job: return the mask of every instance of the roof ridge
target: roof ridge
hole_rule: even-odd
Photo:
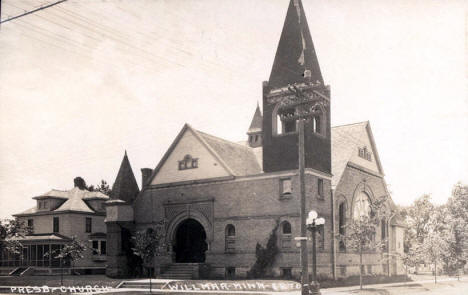
[[[353,125],[357,125],[365,123],[369,123],[369,120],[365,120],[367,121],[362,121],[358,122],[345,124],[341,125],[332,126],[331,128],[336,128],[349,126]]]
[[[205,135],[224,142],[238,146],[239,146],[246,149],[247,150],[251,150],[252,148],[248,146],[238,143],[213,135],[209,134],[199,130],[195,129],[196,131],[202,135]]]

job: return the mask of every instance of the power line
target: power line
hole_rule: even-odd
[[[66,0],[61,0],[56,2],[55,2],[51,4],[41,7],[38,8],[30,11],[28,11],[22,14],[15,16],[9,18],[3,21],[0,21],[0,24],[3,23],[19,18],[36,12],[50,7],[54,6],[63,2],[68,1]],[[0,1],[1,3],[1,0]]]

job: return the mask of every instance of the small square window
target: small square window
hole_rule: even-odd
[[[292,268],[288,267],[286,268],[281,268],[281,277],[285,279],[291,279],[292,277]]]
[[[281,179],[280,182],[280,192],[281,196],[287,196],[292,194],[292,182],[290,178],[286,178],[288,179]]]
[[[226,271],[225,275],[227,279],[234,279],[236,274],[236,268],[234,267],[226,267]]]

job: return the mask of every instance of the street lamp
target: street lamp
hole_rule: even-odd
[[[318,217],[318,213],[314,210],[311,210],[308,215],[306,222],[308,231],[309,229],[312,233],[312,243],[313,241],[312,250],[312,266],[313,264],[312,280],[309,285],[310,293],[320,295],[320,291],[319,284],[317,281],[316,264],[317,266],[316,259],[316,232],[317,226],[324,225],[326,220],[322,217]]]

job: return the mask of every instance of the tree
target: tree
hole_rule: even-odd
[[[101,180],[101,182],[100,184],[96,186],[92,185],[87,186],[87,188],[86,189],[90,191],[97,191],[102,193],[108,196],[110,196],[111,192],[111,189],[109,185],[105,180]]]
[[[150,280],[150,293],[152,287],[151,282],[154,257],[162,255],[166,252],[167,247],[165,241],[166,221],[162,220],[155,225],[154,228],[149,228],[145,230],[136,232],[132,239],[134,247],[132,249],[134,254],[142,259],[143,265],[147,270],[148,275]]]
[[[276,224],[269,236],[266,247],[264,247],[258,243],[256,245],[256,261],[248,273],[248,277],[253,278],[262,278],[266,276],[268,268],[274,263],[275,258],[279,251],[277,244],[277,237],[276,233],[279,226],[279,221],[276,221]]]
[[[362,273],[363,266],[362,262],[363,256],[363,252],[371,250],[382,249],[386,244],[386,240],[382,240],[379,242],[375,241],[376,233],[382,219],[388,220],[390,213],[389,211],[385,210],[385,205],[387,201],[387,196],[379,198],[368,204],[368,208],[362,207],[346,226],[346,230],[344,235],[338,235],[339,239],[346,242],[347,246],[358,251],[360,257],[359,262],[360,290],[363,286]]]
[[[404,237],[404,250],[405,256],[409,259],[403,259],[403,262],[407,262],[406,266],[414,266],[417,273],[419,264],[424,262],[425,258],[421,254],[421,248],[428,233],[427,225],[435,210],[435,206],[432,204],[430,195],[426,194],[415,200],[411,206],[403,208],[401,214],[405,219],[406,227]]]
[[[424,240],[421,246],[421,254],[426,260],[434,265],[434,273],[435,283],[437,283],[437,268],[438,262],[441,262],[442,254],[448,250],[448,246],[446,241],[440,233],[440,229],[441,225],[436,218],[431,218],[427,226],[427,235]]]
[[[468,186],[459,183],[454,186],[452,195],[448,200],[446,206],[443,207],[444,211],[443,230],[443,236],[445,236],[447,245],[447,251],[442,253],[442,260],[444,264],[444,270],[449,273],[457,271],[463,268],[466,263],[467,258],[464,249],[468,242]]]
[[[15,255],[22,255],[22,250],[23,246],[21,242],[17,239],[23,237],[31,233],[31,228],[25,225],[25,223],[17,220],[18,219],[5,219],[0,222],[0,253],[4,251],[10,252]]]
[[[78,240],[75,236],[71,237],[71,241],[59,249],[50,252],[46,252],[43,256],[47,257],[52,254],[54,259],[60,259],[61,275],[61,285],[63,285],[63,262],[68,265],[71,264],[73,270],[74,262],[83,258],[83,253],[87,248],[84,243]]]

